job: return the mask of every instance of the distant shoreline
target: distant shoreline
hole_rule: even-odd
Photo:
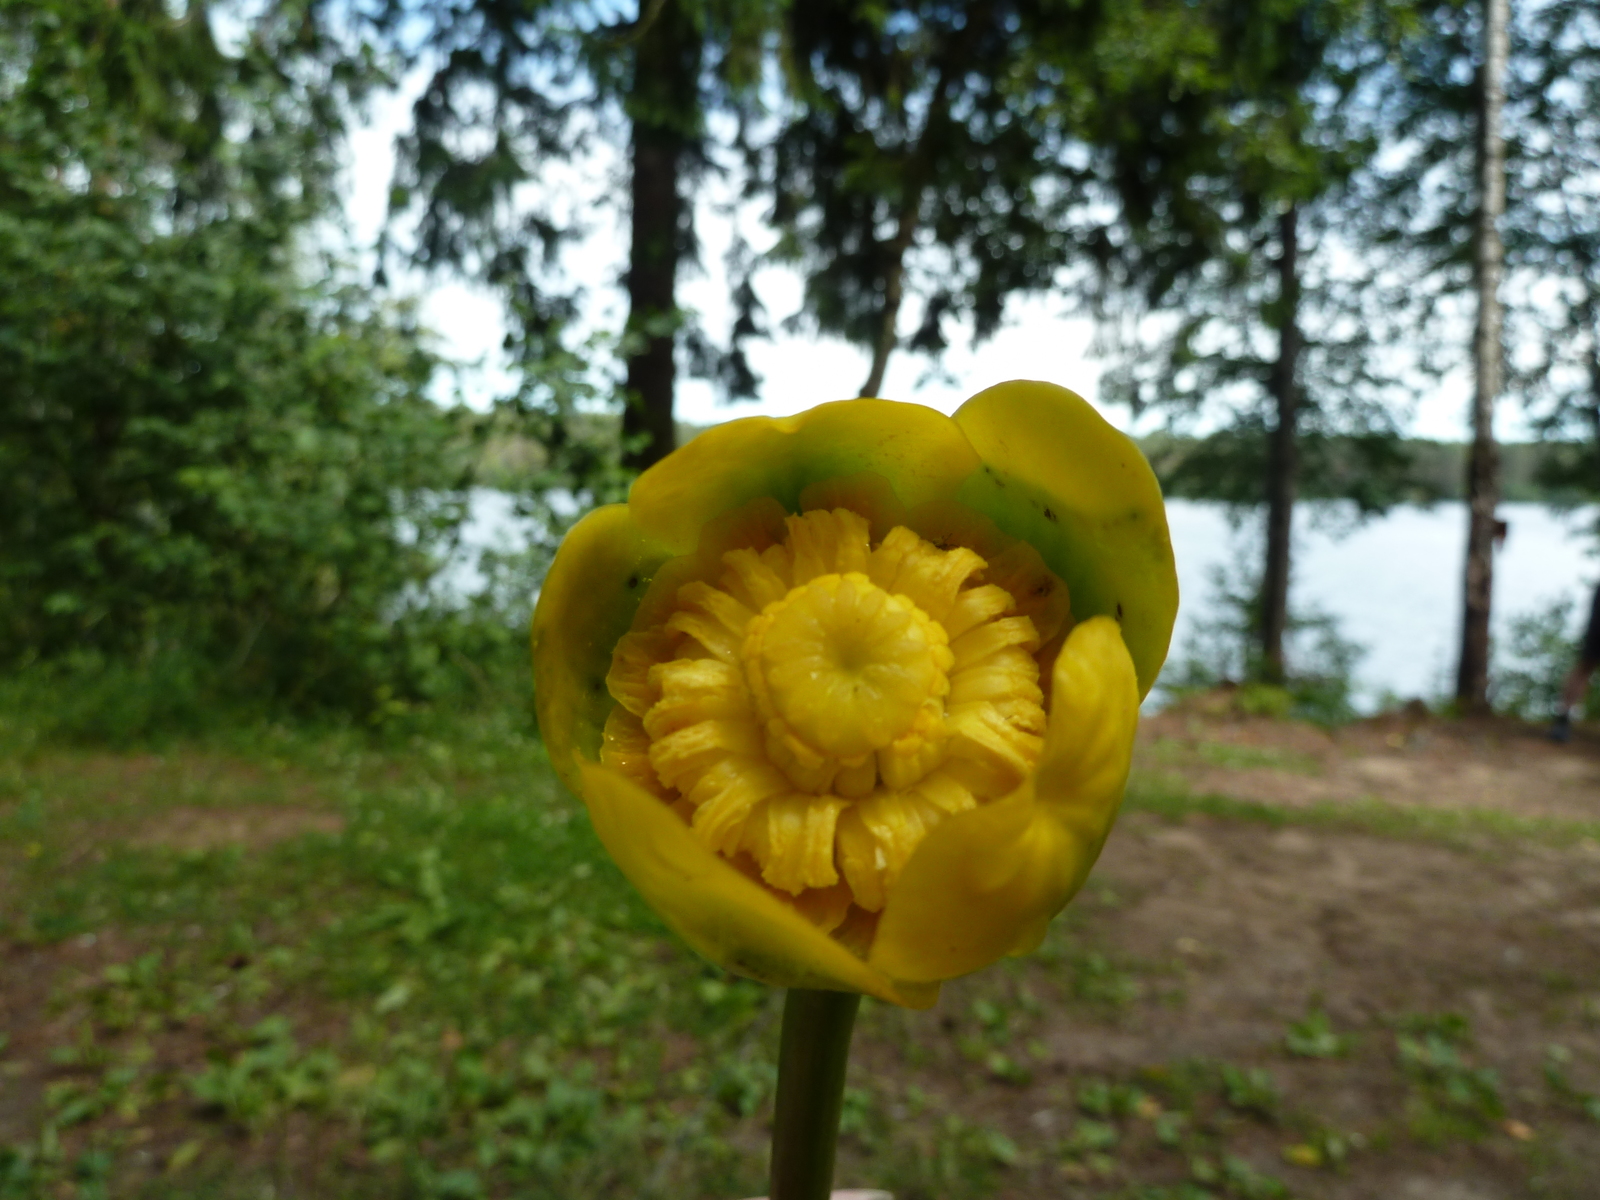
[[[1586,449],[1585,443],[1570,441],[1501,442],[1502,501],[1527,502],[1566,507],[1594,502],[1596,494],[1547,485],[1543,480],[1553,470],[1571,463]],[[1412,459],[1411,483],[1396,496],[1397,503],[1427,503],[1463,499],[1467,443],[1406,438],[1398,440],[1400,450]],[[1169,497],[1196,500],[1233,500],[1220,489],[1196,485],[1193,481],[1173,478],[1184,459],[1208,439],[1157,433],[1135,439],[1162,479],[1164,490]],[[1329,438],[1332,458],[1354,459],[1352,438]],[[1302,486],[1299,498],[1309,500],[1341,498],[1339,493]]]

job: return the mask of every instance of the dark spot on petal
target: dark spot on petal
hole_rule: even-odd
[[[1116,609],[1116,616],[1119,622],[1123,619],[1123,606],[1121,602],[1118,602]]]
[[[1046,506],[1043,510],[1043,514],[1047,520],[1053,523],[1057,521],[1058,519],[1050,507]]]
[[[632,574],[627,578],[626,587],[631,590],[638,587],[640,582],[638,574]]]
[[[1047,580],[1040,583],[1035,590],[1035,595],[1040,596],[1048,595],[1053,590],[1053,583]]]

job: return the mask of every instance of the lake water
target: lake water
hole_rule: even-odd
[[[1341,634],[1365,650],[1356,670],[1359,701],[1368,707],[1384,695],[1433,697],[1452,690],[1459,627],[1466,521],[1463,504],[1443,503],[1429,508],[1399,507],[1380,518],[1356,524],[1342,506],[1302,504],[1297,512],[1293,604],[1302,611],[1313,608],[1334,617]],[[1567,596],[1583,603],[1600,568],[1591,554],[1593,509],[1562,513],[1537,504],[1506,504],[1500,509],[1510,531],[1496,562],[1494,595],[1495,629],[1502,636],[1511,620]],[[1218,567],[1238,573],[1259,562],[1259,531],[1255,525],[1234,531],[1221,504],[1176,500],[1167,506],[1182,598],[1172,657],[1183,654],[1196,623],[1214,611],[1215,595],[1210,579]],[[473,520],[465,538],[469,557],[486,546],[509,549],[528,531],[514,519],[506,496],[483,489],[474,495]],[[450,572],[451,590],[472,590],[477,574],[468,560]]]
[[[1292,605],[1324,611],[1337,621],[1341,635],[1365,649],[1356,671],[1360,699],[1368,706],[1384,694],[1431,697],[1453,691],[1465,556],[1466,512],[1461,503],[1443,503],[1427,508],[1404,506],[1355,527],[1341,506],[1303,505],[1297,510]],[[1493,607],[1495,633],[1502,636],[1514,618],[1543,608],[1567,596],[1584,602],[1599,570],[1590,552],[1593,509],[1563,513],[1537,504],[1505,504],[1499,512],[1510,528],[1495,563]],[[1174,654],[1182,653],[1197,617],[1203,619],[1215,594],[1209,580],[1216,569],[1260,562],[1256,526],[1233,533],[1224,506],[1208,502],[1171,501],[1167,508],[1183,600],[1174,640]]]

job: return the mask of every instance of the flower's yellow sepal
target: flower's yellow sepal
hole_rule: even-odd
[[[732,970],[780,986],[857,991],[908,1007],[927,1008],[937,1000],[938,983],[900,985],[863,961],[698,841],[681,818],[656,798],[616,772],[589,762],[581,762],[582,794],[599,837],[624,874],[669,926],[705,957]]]
[[[948,417],[928,407],[882,400],[866,399],[827,403],[788,418],[746,418],[709,428],[636,479],[628,501],[641,532],[684,555],[696,549],[702,528],[714,518],[759,497],[773,497],[789,511],[799,511],[801,494],[809,485],[833,478],[870,472],[888,480],[900,502],[907,507],[946,498],[982,465],[966,437]]]
[[[532,624],[532,654],[536,690],[535,701],[541,734],[552,764],[564,784],[577,795],[583,793],[573,753],[597,754],[604,724],[614,704],[604,685],[616,644],[625,632],[656,569],[672,552],[640,533],[626,504],[598,508],[579,521],[563,539],[556,562],[545,579]]]
[[[1053,572],[1068,584],[1075,616],[1104,615],[1116,618],[1136,668],[1141,696],[1150,690],[1166,656],[1178,600],[1177,580],[1163,502],[1156,478],[1134,442],[1110,426],[1084,399],[1062,387],[1037,381],[1012,381],[973,395],[953,417],[985,465],[982,472],[966,480],[956,498],[992,519],[1002,530],[1033,545]]]
[[[889,896],[873,947],[870,965],[897,979],[931,981],[969,973],[1007,954],[1027,953],[1039,945],[1049,921],[1083,885],[1117,814],[1130,765],[1140,699],[1133,665],[1115,623],[1101,616],[1079,625],[1067,640],[1054,667],[1053,700],[1043,753],[1036,774],[1006,799],[965,813],[936,827],[918,847]]]

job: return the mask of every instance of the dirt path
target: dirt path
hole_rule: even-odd
[[[1175,775],[1193,792],[1289,806],[1374,799],[1399,806],[1462,810],[1490,810],[1521,817],[1600,822],[1600,735],[1584,730],[1568,745],[1551,744],[1538,727],[1507,719],[1444,721],[1416,711],[1396,713],[1327,731],[1308,725],[1230,714],[1226,692],[1145,720],[1136,762],[1142,771]]]

